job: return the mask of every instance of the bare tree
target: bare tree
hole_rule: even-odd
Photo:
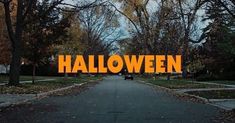
[[[86,9],[83,10],[78,13],[78,19],[80,23],[80,25],[83,31],[85,31],[85,35],[83,37],[83,42],[87,47],[83,54],[85,54],[89,55],[90,54],[101,54],[111,48],[112,44],[116,42],[120,37],[118,26],[119,26],[119,22],[118,17],[115,10],[111,9],[113,8],[108,5],[104,4],[99,6]]]
[[[189,0],[184,1],[182,0],[178,0],[179,10],[179,11],[181,18],[182,22],[184,31],[184,35],[183,39],[182,48],[183,66],[183,71],[182,75],[184,79],[185,78],[187,77],[187,70],[188,52],[189,44],[190,42],[195,43],[200,43],[201,40],[195,41],[191,40],[191,37],[193,25],[197,17],[197,13],[201,7],[205,4],[206,1],[204,0],[197,0],[192,3],[191,4]]]

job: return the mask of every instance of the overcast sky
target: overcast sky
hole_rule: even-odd
[[[120,17],[119,21],[120,23],[120,32],[122,33],[122,37],[124,38],[129,36],[128,32],[127,31],[128,25],[127,27],[128,20],[124,18],[126,17]],[[207,23],[208,25],[208,21],[204,22],[201,21],[202,17],[203,16],[205,12],[203,10],[199,10],[198,15],[201,16],[198,21],[197,24],[198,31],[197,29],[198,35],[200,35],[200,32],[201,34],[203,28],[206,27]],[[155,11],[157,10],[158,2],[157,4],[156,0],[150,0],[149,4],[148,5],[148,10],[150,13]],[[88,1],[92,2],[96,0],[65,0],[66,3],[75,4],[76,4],[80,1],[84,1],[88,2]],[[119,4],[116,4],[118,8],[121,7],[117,5]],[[194,37],[197,38],[197,36]]]

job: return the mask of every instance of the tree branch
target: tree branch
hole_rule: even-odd
[[[225,3],[220,0],[217,1],[225,8],[225,10],[234,18],[235,18],[235,14],[224,4]]]
[[[138,34],[141,34],[137,26],[134,21],[123,12],[118,9],[115,5],[110,2],[108,3],[113,7],[114,7],[115,10],[126,17],[132,24],[135,28]]]
[[[32,11],[33,5],[35,5],[37,2],[37,0],[30,0],[28,4],[28,7],[26,7],[26,10],[24,14],[23,15],[23,20],[25,20],[25,19],[28,14],[28,13]]]
[[[84,5],[80,6],[67,3],[61,3],[61,5],[72,7],[73,8],[67,9],[60,8],[60,10],[67,12],[80,12],[78,11],[90,8],[93,8],[99,6],[104,5],[107,1],[102,2],[98,4],[96,4],[98,0],[95,0],[95,1],[86,5]]]
[[[11,0],[0,0],[0,3],[7,4],[7,3],[11,3],[13,1]]]

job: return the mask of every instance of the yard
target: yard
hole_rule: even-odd
[[[189,94],[195,95],[208,99],[235,99],[235,90],[216,90],[212,91],[198,91],[186,92]]]
[[[35,84],[29,83],[23,83],[19,86],[10,86],[12,87],[5,85],[1,85],[0,88],[0,94],[35,94],[45,92],[56,89],[64,87],[74,85],[72,84],[77,84],[84,83],[89,81],[93,81],[101,79],[101,76],[88,76],[84,75],[80,77],[66,77],[68,78],[62,77],[36,77],[39,79],[53,79],[55,80],[46,81],[36,82]],[[25,76],[25,79],[27,79],[27,76]],[[28,80],[30,80],[29,78]]]
[[[138,79],[152,84],[164,87],[171,89],[188,89],[203,88],[225,88],[225,86],[217,85],[207,84],[192,82],[190,82],[186,80],[170,80],[156,79],[156,80],[152,78],[148,78],[138,77]]]

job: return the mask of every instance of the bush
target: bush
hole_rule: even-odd
[[[36,69],[36,75],[39,76],[62,76],[64,75],[60,75],[58,72],[58,69],[56,65],[52,65],[48,64],[46,65],[38,66]],[[33,69],[32,65],[22,65],[21,68],[21,75],[27,75],[31,76],[32,74]]]
[[[219,77],[219,79],[224,80],[235,80],[235,72],[228,72],[221,74]]]
[[[208,74],[202,74],[204,75],[200,75],[195,79],[198,81],[211,81],[216,80],[219,78],[217,76]]]

